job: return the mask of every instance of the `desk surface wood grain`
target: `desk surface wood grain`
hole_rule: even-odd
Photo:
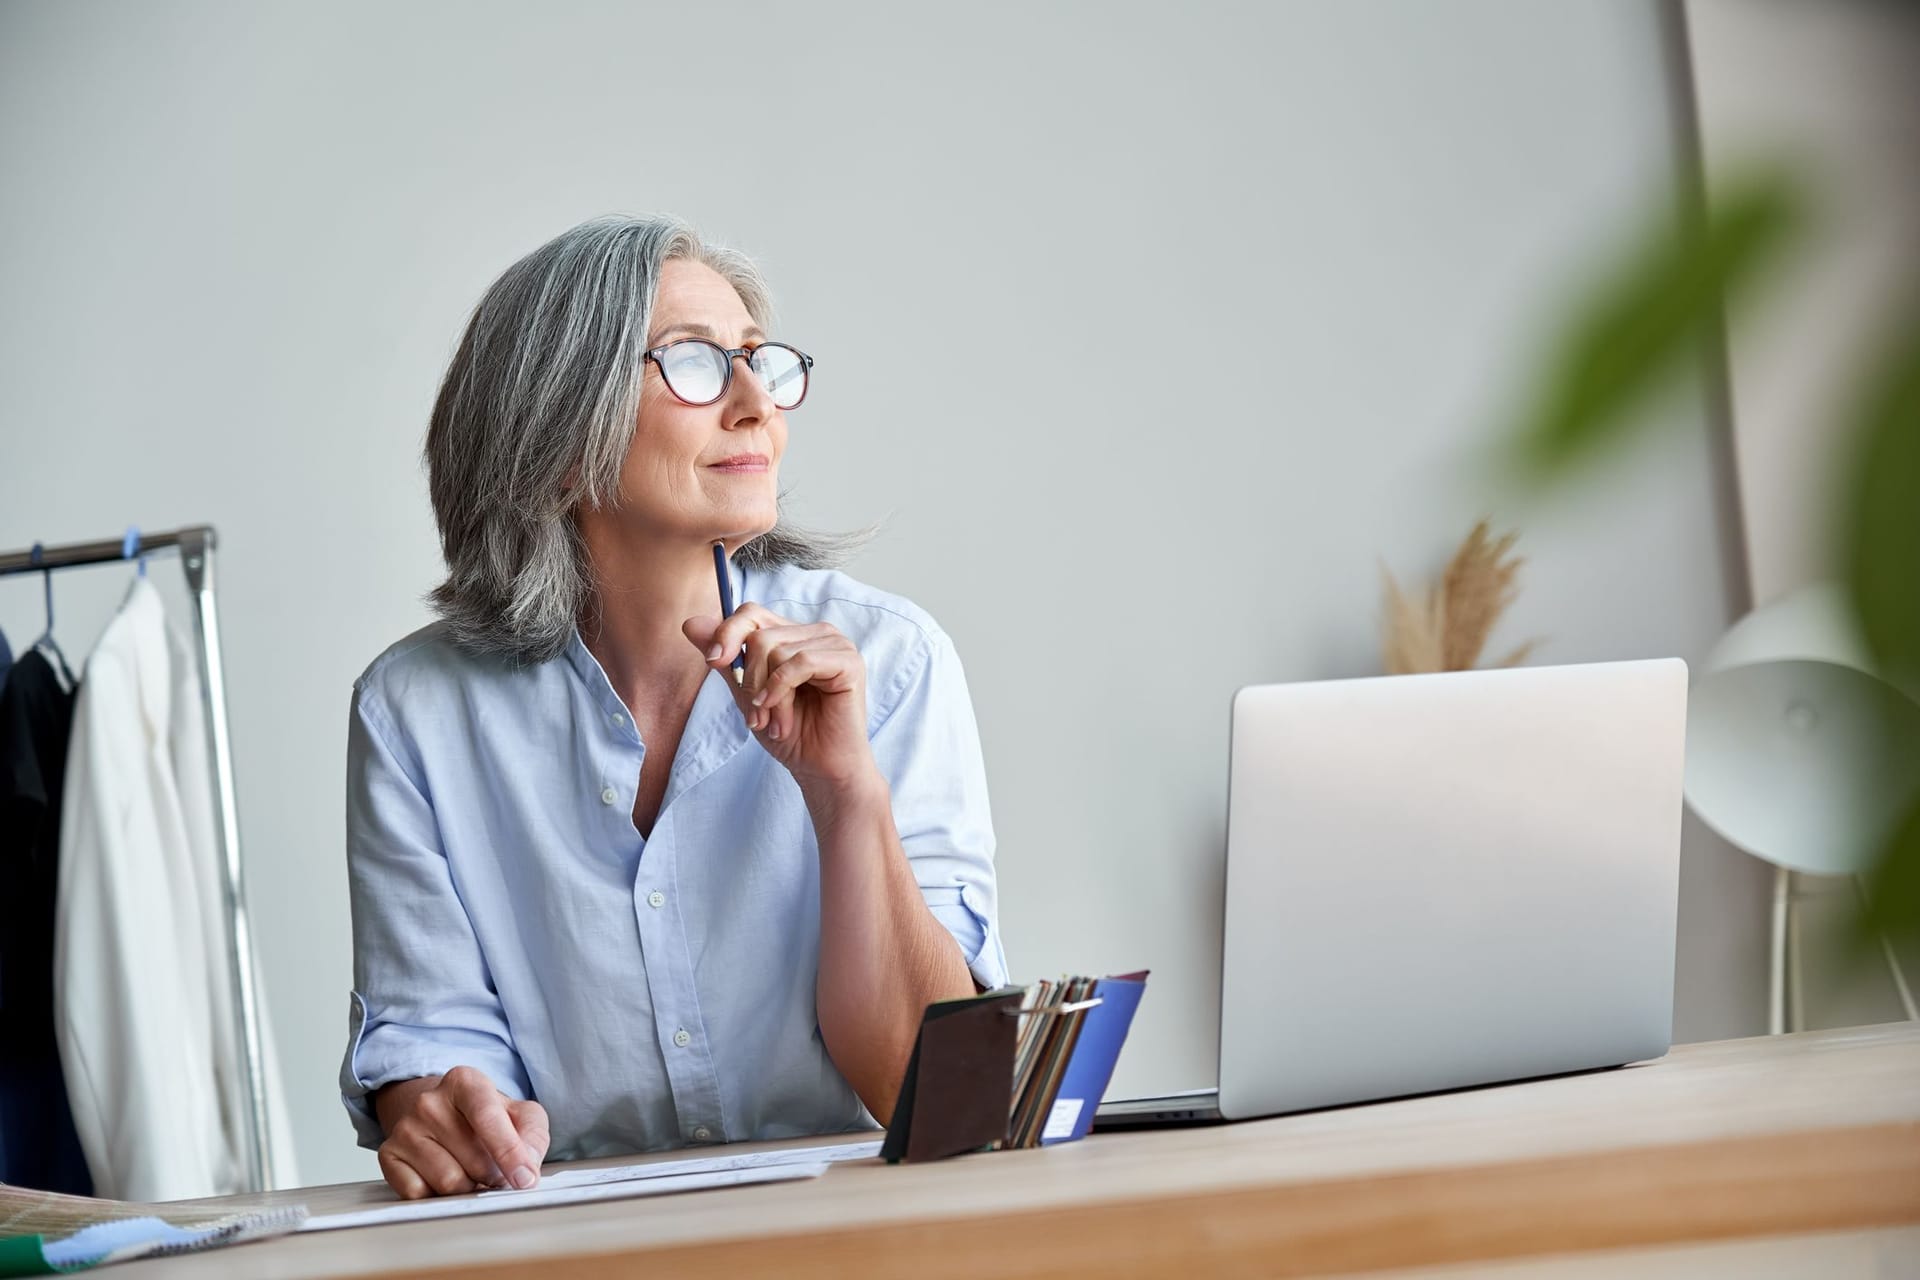
[[[508,1276],[536,1265],[542,1275],[660,1277],[730,1275],[967,1277],[1329,1274],[1777,1236],[1807,1250],[1869,1231],[1888,1248],[1904,1249],[1920,1216],[1920,1024],[1901,1024],[1679,1047],[1659,1061],[1608,1071],[1230,1125],[1105,1135],[1040,1151],[981,1154],[918,1167],[846,1161],[816,1180],[303,1235],[115,1268],[122,1277]],[[390,1199],[380,1184],[356,1184],[224,1201],[299,1200],[324,1213]]]

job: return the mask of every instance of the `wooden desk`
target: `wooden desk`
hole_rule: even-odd
[[[1306,1275],[1569,1255],[1547,1266],[1569,1276],[1610,1274],[1578,1267],[1594,1250],[1637,1249],[1616,1259],[1669,1258],[1673,1274],[1694,1274],[1719,1254],[1728,1274],[1752,1275],[1772,1248],[1802,1259],[1896,1258],[1920,1272],[1920,1024],[1905,1024],[1688,1046],[1657,1062],[1604,1072],[1233,1125],[1094,1136],[1078,1144],[892,1168],[871,1160],[837,1165],[818,1180],[296,1236],[114,1269],[120,1277],[508,1276],[657,1277],[736,1275],[965,1277]],[[326,1212],[386,1198],[378,1183],[276,1194]]]

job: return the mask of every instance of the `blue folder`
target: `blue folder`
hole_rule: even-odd
[[[1086,1011],[1042,1133],[1042,1146],[1080,1139],[1088,1133],[1112,1074],[1146,984],[1147,971],[1098,979],[1093,993],[1102,1002]]]

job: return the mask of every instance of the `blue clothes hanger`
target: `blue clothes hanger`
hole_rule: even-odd
[[[123,559],[137,559],[138,567],[138,576],[142,578],[146,577],[147,558],[140,553],[141,537],[137,526],[129,526],[123,538],[122,549]]]

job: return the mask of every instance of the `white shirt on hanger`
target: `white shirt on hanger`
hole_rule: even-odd
[[[73,1115],[98,1196],[154,1202],[243,1191],[247,1129],[243,1072],[227,953],[227,930],[199,681],[194,656],[165,620],[158,592],[144,577],[137,579],[85,665],[75,712],[64,793],[55,935],[55,1021]],[[291,1182],[290,1133],[262,1001],[261,1027],[278,1182]]]

